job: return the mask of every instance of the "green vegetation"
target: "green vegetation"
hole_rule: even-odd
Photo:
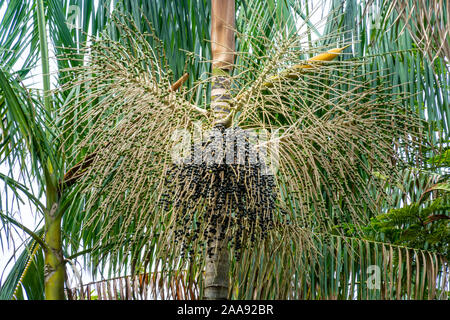
[[[232,219],[226,234],[240,237],[239,255],[231,242],[226,244],[230,260],[228,298],[233,299],[448,299],[450,153],[449,144],[449,62],[448,14],[448,4],[444,1],[441,7],[418,5],[411,12],[412,4],[426,0],[393,1],[335,0],[236,0],[236,55],[230,77],[230,126],[279,133],[282,137],[269,147],[279,150],[279,167],[273,178],[277,194],[269,228],[258,229],[258,224]],[[9,262],[10,271],[0,279],[0,299],[131,298],[158,291],[161,298],[204,297],[205,239],[199,231],[206,227],[207,198],[198,200],[188,192],[210,176],[176,185],[185,187],[172,194],[188,205],[183,212],[170,197],[165,211],[160,204],[167,191],[163,182],[171,166],[172,133],[182,128],[192,135],[200,122],[203,129],[211,129],[215,115],[211,107],[212,55],[210,40],[211,1],[79,0],[0,0],[0,133],[1,192],[0,229],[2,250],[13,247],[11,234],[17,229],[28,236],[14,246],[17,254]],[[63,277],[81,264],[101,280],[69,292]],[[29,204],[40,224],[35,231],[24,226],[16,205]],[[335,48],[345,48],[336,60],[325,62],[306,61],[312,57]],[[372,288],[368,270],[375,265],[381,273],[381,286]],[[257,191],[248,193],[250,203],[259,195]],[[437,26],[430,38],[427,25]],[[230,204],[230,218],[239,211]],[[41,73],[36,86],[33,73]]]

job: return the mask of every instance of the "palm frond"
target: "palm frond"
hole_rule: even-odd
[[[346,2],[345,7],[341,1],[331,1],[330,17],[324,32],[325,44],[338,41],[344,41],[348,38],[355,39],[354,45],[343,52],[357,56],[373,57],[368,69],[373,71],[372,79],[383,76],[385,87],[393,87],[392,92],[409,95],[409,99],[404,100],[403,105],[417,113],[424,122],[427,135],[426,144],[432,148],[440,141],[447,141],[449,133],[449,93],[448,61],[440,55],[435,56],[436,51],[432,50],[431,56],[436,58],[432,61],[425,59],[422,50],[427,46],[423,43],[416,43],[415,39],[423,39],[427,38],[434,43],[436,37],[442,37],[449,24],[428,24],[424,22],[431,13],[433,21],[445,21],[448,10],[444,11],[445,5],[440,1],[428,1],[429,5],[423,6],[414,1],[364,1],[352,0]],[[419,26],[423,24],[423,28],[430,28],[435,25],[440,31],[434,32],[432,36]],[[440,39],[439,46],[448,46],[448,36]],[[429,9],[434,6],[437,10],[436,15]],[[424,20],[416,19],[420,14],[424,15]]]
[[[5,5],[5,1],[0,2],[0,7],[5,10],[0,23],[0,54],[1,68],[8,72],[12,72],[12,70],[19,70],[19,76],[23,78],[27,75],[36,63],[38,55],[38,31],[30,21],[35,18],[33,14],[34,10],[34,4],[26,1],[15,1],[8,1]],[[27,55],[22,62],[23,55]],[[18,65],[20,62],[23,65]]]
[[[450,54],[450,29],[449,25],[450,15],[447,1],[437,0],[425,0],[417,1],[397,0],[392,2],[391,8],[395,8],[398,14],[397,19],[402,19],[404,23],[404,28],[407,28],[411,37],[419,48],[428,58],[432,64],[438,56],[446,62],[446,67],[449,68]]]
[[[448,299],[449,292],[448,281],[450,274],[448,263],[443,257],[432,252],[360,239],[321,234],[313,234],[306,230],[294,228],[282,235],[271,237],[255,250],[246,250],[240,262],[232,264],[229,297],[235,299],[265,299],[350,300],[371,300]],[[176,272],[173,277],[168,277],[156,272],[152,274],[146,273],[103,280],[70,289],[66,293],[71,300],[126,300],[197,299],[201,297],[201,275],[198,283],[190,281],[184,272]],[[314,241],[315,251],[306,250],[303,241]]]
[[[349,238],[336,235],[319,234],[293,227],[289,233],[272,238],[257,248],[246,252],[245,263],[237,263],[233,265],[232,276],[233,281],[229,296],[236,299],[337,299],[351,300],[394,299],[448,299],[449,291],[449,267],[445,258],[433,252],[355,238]],[[305,234],[313,243],[314,251],[305,251],[299,240],[299,235],[305,238]]]
[[[194,300],[198,299],[198,287],[193,284],[186,286],[183,273],[181,273],[173,279],[170,283],[160,274],[156,273],[152,274],[145,273],[134,276],[126,276],[88,283],[83,286],[65,290],[69,300]]]
[[[34,240],[30,240],[24,246],[23,250],[14,262],[5,280],[2,284],[0,290],[0,300],[21,300],[25,299],[36,300],[44,300],[44,280],[43,273],[44,265],[43,252],[39,245]],[[36,233],[40,236],[43,236],[43,228]]]
[[[58,163],[53,152],[53,146],[48,142],[51,135],[47,135],[48,130],[48,126],[44,119],[46,113],[43,109],[39,100],[35,97],[15,79],[12,75],[0,70],[0,82],[1,96],[0,100],[1,112],[4,118],[2,125],[2,130],[1,161],[9,166],[10,173],[12,176],[12,168],[16,166],[20,167],[22,171],[22,175],[30,185],[33,178],[37,178],[37,181],[40,186],[45,185],[43,178],[44,171],[40,167],[42,163],[51,163],[54,169],[58,169]]]

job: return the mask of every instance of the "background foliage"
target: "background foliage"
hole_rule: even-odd
[[[350,220],[330,220],[321,232],[310,228],[289,230],[291,236],[288,242],[283,235],[269,239],[255,250],[245,252],[241,263],[233,262],[231,298],[371,299],[388,298],[448,298],[448,189],[449,91],[448,56],[436,44],[449,48],[449,37],[421,41],[427,33],[417,15],[405,16],[403,10],[417,1],[388,1],[332,0],[319,3],[310,1],[240,0],[237,4],[237,52],[254,52],[261,56],[270,55],[270,47],[264,39],[275,39],[282,24],[288,32],[295,33],[300,29],[307,34],[305,46],[311,49],[295,59],[303,60],[322,49],[352,43],[344,52],[344,60],[367,58],[364,74],[371,85],[384,86],[392,96],[406,97],[403,105],[422,118],[423,132],[419,157],[404,155],[408,163],[400,181],[392,181],[379,172],[368,178],[384,183],[390,201],[380,201],[376,210],[367,210],[364,219],[371,222],[362,230]],[[49,0],[44,2],[52,57],[63,56],[67,58],[55,60],[51,79],[53,88],[64,88],[53,92],[50,111],[44,107],[43,93],[32,85],[24,85],[42,60],[37,17],[36,1],[0,0],[0,6],[4,11],[0,26],[0,108],[2,131],[0,157],[8,172],[1,176],[4,186],[4,194],[15,194],[14,201],[2,201],[2,232],[8,240],[9,231],[21,224],[13,213],[19,196],[31,202],[38,217],[46,213],[41,200],[46,186],[45,173],[49,161],[60,182],[73,165],[85,159],[88,151],[74,152],[62,148],[68,145],[75,146],[83,131],[83,123],[78,132],[69,132],[70,123],[62,121],[62,111],[69,102],[87,89],[83,84],[67,87],[75,76],[67,68],[82,67],[87,61],[88,53],[83,45],[105,32],[113,41],[126,42],[121,36],[120,28],[111,18],[112,11],[129,15],[140,32],[154,34],[146,39],[155,49],[160,45],[166,54],[161,58],[167,65],[167,83],[175,82],[185,71],[190,74],[186,89],[191,101],[201,107],[208,107],[209,86],[207,81],[211,56],[209,47],[210,3],[206,0],[160,1],[111,1]],[[77,258],[95,274],[100,271],[104,279],[130,274],[132,264],[127,252],[118,252],[107,261],[109,246],[93,249],[103,235],[97,227],[85,227],[86,218],[85,203],[76,185],[62,190],[64,255],[68,259]],[[0,299],[43,298],[43,255],[34,238],[30,237],[19,246],[16,258],[11,260],[12,269],[1,283]],[[157,281],[156,267],[139,270],[149,273],[148,281],[141,282],[141,291],[156,284],[167,289],[181,279],[171,297],[194,296],[199,284],[192,282],[193,275],[201,273],[201,265],[192,265],[186,272],[171,272],[161,281]],[[448,28],[448,15],[447,2],[430,0],[419,8],[429,15],[431,4],[437,4],[435,16],[428,16],[431,21],[439,20],[444,28]],[[370,264],[380,266],[382,273],[380,290],[369,289],[367,268]],[[260,70],[265,66],[261,61],[245,59],[239,54],[239,66]],[[98,297],[113,297],[119,289],[97,290]],[[313,15],[325,17],[321,23],[308,19]],[[131,276],[123,286],[136,287]],[[130,227],[127,237],[136,237]],[[315,250],[302,250],[312,244]],[[88,101],[87,105],[95,105],[99,101]],[[77,121],[79,114],[73,113],[73,121]],[[42,231],[36,229],[35,234],[42,235]]]

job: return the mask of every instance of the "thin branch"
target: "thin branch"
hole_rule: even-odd
[[[175,91],[179,89],[182,85],[189,77],[189,73],[186,73],[170,87],[170,91]]]
[[[424,224],[422,225],[426,225],[435,221],[442,220],[446,220],[450,219],[450,216],[449,216],[442,214],[435,214],[437,215],[432,215],[428,216],[426,221],[422,223]]]

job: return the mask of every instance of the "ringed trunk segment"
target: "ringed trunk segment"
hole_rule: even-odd
[[[213,74],[211,90],[211,109],[213,112],[214,120],[213,127],[221,125],[227,128],[231,126],[232,118],[232,103],[230,90],[231,88],[231,81],[230,74],[226,71],[221,69],[215,68],[213,70]]]
[[[211,15],[211,35],[212,65],[213,71],[211,93],[211,107],[214,117],[214,121],[213,126],[222,126],[227,127],[231,126],[232,117],[231,80],[230,74],[234,65],[235,51],[235,0],[212,0]],[[220,235],[225,233],[225,226],[219,225],[216,228],[215,240],[208,244],[207,252],[212,252],[206,256],[204,300],[226,300],[228,297],[229,279],[230,261],[226,239],[221,239]]]
[[[63,254],[61,248],[61,218],[56,219],[49,222],[47,234],[45,238],[50,250],[45,251],[45,269],[44,267],[45,297],[46,300],[64,300],[65,298],[64,292],[65,274],[65,268]]]
[[[227,245],[227,241],[215,239],[212,244],[208,244],[208,250],[211,250],[212,254],[206,256],[205,279],[205,283],[204,300],[225,300],[228,298],[229,278],[229,272],[230,266],[229,255]],[[217,237],[222,229],[221,226],[218,225],[216,237]]]
[[[47,300],[64,300],[65,298],[64,292],[65,274],[65,264],[62,250],[61,227],[61,221],[62,217],[58,212],[58,204],[54,203],[46,218],[46,230],[45,241],[48,247],[44,252],[45,259],[44,276],[45,298]]]

